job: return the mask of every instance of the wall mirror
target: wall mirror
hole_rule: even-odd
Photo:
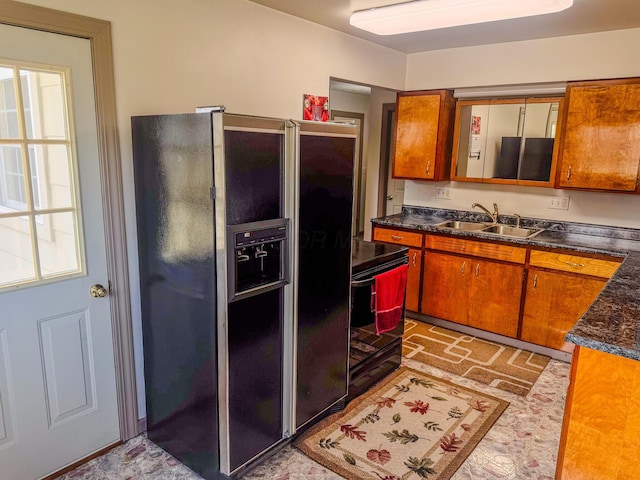
[[[553,187],[555,172],[558,128],[560,124],[559,117],[562,111],[563,97],[524,98],[465,100],[458,100],[456,110],[451,180],[458,181],[545,186]]]

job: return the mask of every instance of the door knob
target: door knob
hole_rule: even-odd
[[[101,298],[106,297],[107,293],[107,291],[103,285],[99,284],[94,284],[90,289],[90,295],[93,297],[97,298]]]
[[[389,200],[393,200],[393,195],[387,195],[386,199]]]

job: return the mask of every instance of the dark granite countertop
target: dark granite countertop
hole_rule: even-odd
[[[531,218],[523,218],[520,226],[527,227],[545,228],[543,232],[529,239],[503,237],[476,231],[458,231],[434,226],[446,220],[457,220],[490,222],[488,215],[476,212],[404,206],[402,213],[371,220],[376,225],[454,235],[462,237],[513,243],[534,247],[559,248],[583,253],[606,254],[625,258],[623,262],[592,305],[566,336],[566,340],[582,346],[640,361],[640,230],[636,229],[554,221]],[[516,217],[499,215],[498,223],[515,225]]]

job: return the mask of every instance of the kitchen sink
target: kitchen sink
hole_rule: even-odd
[[[489,224],[477,222],[457,221],[446,221],[435,225],[436,227],[456,230],[473,231],[483,230]]]
[[[508,237],[523,238],[525,239],[533,237],[543,231],[543,229],[533,228],[516,227],[507,225],[497,224],[491,224],[479,222],[459,221],[450,220],[434,225],[435,227],[453,230],[464,231],[472,231],[484,233],[494,234],[498,236]]]
[[[482,232],[487,233],[491,233],[503,236],[523,238],[530,238],[534,236],[543,231],[543,229],[531,228],[514,227],[506,225],[493,225],[486,228],[482,229]]]

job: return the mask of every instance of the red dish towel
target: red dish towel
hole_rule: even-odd
[[[375,276],[372,288],[372,309],[375,314],[376,333],[379,334],[392,330],[397,327],[402,317],[405,294],[408,265],[403,265],[394,269]]]

